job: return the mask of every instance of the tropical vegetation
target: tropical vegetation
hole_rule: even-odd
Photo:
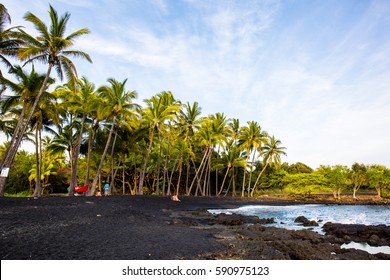
[[[53,6],[49,7],[50,20],[48,25],[29,11],[23,18],[33,25],[38,35],[32,36],[22,27],[4,28],[12,20],[4,6],[0,3],[0,59],[4,66],[0,76],[0,131],[9,141],[0,145],[1,172],[0,183],[0,195],[22,193],[37,196],[56,193],[74,194],[74,186],[88,185],[87,195],[94,195],[101,191],[101,186],[108,182],[112,194],[200,195],[205,196],[255,196],[267,193],[281,193],[297,196],[308,196],[318,193],[330,193],[339,200],[342,192],[349,191],[355,199],[359,190],[374,191],[379,197],[387,196],[390,183],[390,170],[384,166],[355,163],[351,168],[344,166],[322,166],[315,171],[303,163],[287,164],[281,160],[287,153],[281,141],[267,131],[256,121],[249,121],[243,124],[237,119],[232,119],[220,112],[203,117],[201,106],[196,102],[191,103],[178,100],[171,91],[162,91],[144,100],[145,107],[138,104],[136,91],[131,89],[127,79],[120,81],[108,76],[106,84],[97,86],[86,77],[78,75],[74,59],[83,59],[93,62],[88,54],[80,50],[72,49],[77,39],[89,33],[89,29],[83,28],[66,35],[65,31],[70,17],[69,13],[59,16]],[[35,144],[35,152],[29,153],[19,148],[23,140]],[[41,63],[48,67],[46,73],[36,73],[34,65]],[[56,76],[51,72],[56,69]],[[15,65],[9,61],[16,61]]]

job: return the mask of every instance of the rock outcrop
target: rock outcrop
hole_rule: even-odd
[[[352,241],[357,242],[365,242],[372,246],[390,246],[390,226],[384,225],[373,225],[351,224],[344,224],[327,222],[323,227],[324,232],[328,235],[332,235],[343,240],[344,242],[348,242]]]

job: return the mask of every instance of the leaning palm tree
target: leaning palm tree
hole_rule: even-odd
[[[100,162],[99,166],[94,178],[92,185],[89,189],[87,195],[93,195],[97,186],[98,180],[102,170],[106,155],[111,144],[111,140],[114,132],[115,126],[116,128],[118,124],[118,120],[125,115],[134,113],[134,111],[139,105],[132,103],[132,99],[136,98],[136,91],[126,91],[125,86],[127,79],[121,82],[111,78],[107,80],[111,86],[104,86],[100,87],[97,91],[102,99],[101,113],[107,117],[107,121],[111,121],[111,126],[108,137]]]
[[[1,104],[1,111],[4,112],[8,111],[13,113],[7,118],[11,117],[16,120],[17,118],[17,127],[27,121],[26,118],[29,110],[36,95],[39,91],[43,81],[45,79],[45,75],[38,74],[33,67],[30,73],[25,72],[19,65],[11,68],[10,72],[14,75],[18,82],[14,82],[8,79],[1,78],[5,86],[13,91],[13,95],[8,96],[4,96],[3,102]],[[35,146],[36,144],[36,171],[38,172],[37,177],[40,178],[40,164],[41,160],[39,160],[40,153],[38,148],[40,147],[39,135],[43,124],[43,111],[40,107],[35,113],[31,119],[32,126],[35,127],[36,132]],[[40,196],[40,180],[36,180],[36,187],[35,187],[37,196]],[[54,79],[49,79],[48,84],[54,83]],[[47,91],[42,96],[48,96]],[[50,104],[48,108],[54,108]],[[48,101],[43,104],[48,105]],[[18,115],[14,114],[18,112]]]
[[[9,96],[3,96],[1,104],[1,111],[3,115],[12,108],[16,107],[21,108],[20,114],[18,116],[18,120],[17,127],[20,127],[23,123],[27,121],[27,114],[30,108],[35,97],[39,91],[44,80],[46,76],[37,73],[33,67],[30,73],[25,72],[22,67],[16,66],[11,68],[10,73],[16,78],[17,82],[4,78],[0,78],[3,84],[13,92],[13,94]],[[54,83],[54,79],[48,79],[47,83],[50,84]]]
[[[85,28],[80,29],[67,36],[65,34],[66,26],[70,17],[70,13],[65,13],[60,19],[57,13],[51,5],[49,11],[51,23],[49,30],[45,23],[35,15],[29,12],[24,16],[25,20],[32,23],[39,33],[37,37],[31,35],[20,29],[18,37],[23,41],[21,46],[18,51],[18,57],[27,64],[37,61],[46,63],[48,66],[46,75],[40,90],[35,98],[34,102],[25,122],[16,128],[6,153],[1,162],[0,168],[8,170],[10,169],[17,151],[30,120],[40,100],[41,96],[47,87],[47,83],[50,77],[53,66],[61,80],[65,75],[70,80],[75,80],[77,74],[75,65],[69,57],[82,58],[92,62],[91,58],[87,53],[77,50],[68,49],[73,46],[75,40],[81,36],[89,33],[89,30]],[[0,196],[4,196],[4,188],[6,183],[7,177],[0,177]]]
[[[281,141],[272,136],[273,137],[269,137],[269,141],[266,143],[262,149],[262,151],[264,155],[264,166],[258,176],[251,192],[251,196],[253,196],[255,190],[258,184],[260,178],[263,173],[266,169],[268,165],[274,165],[278,167],[281,163],[281,155],[286,155],[285,149],[287,149],[285,147],[281,147]]]

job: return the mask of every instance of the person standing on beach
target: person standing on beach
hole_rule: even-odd
[[[109,194],[109,185],[107,182],[104,186],[104,190],[105,196],[108,196]]]

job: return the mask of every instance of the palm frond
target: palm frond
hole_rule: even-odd
[[[63,55],[71,56],[77,58],[81,58],[85,59],[89,62],[92,63],[92,60],[90,56],[86,53],[82,51],[71,50],[67,50],[62,52]]]
[[[46,38],[46,39],[50,38],[46,24],[40,20],[37,16],[30,12],[27,12],[24,17],[25,20],[33,24],[42,37]]]
[[[80,29],[72,33],[66,37],[66,40],[72,41],[72,42],[77,38],[83,35],[89,34],[91,33],[89,29],[87,28],[83,28],[81,29]]]

